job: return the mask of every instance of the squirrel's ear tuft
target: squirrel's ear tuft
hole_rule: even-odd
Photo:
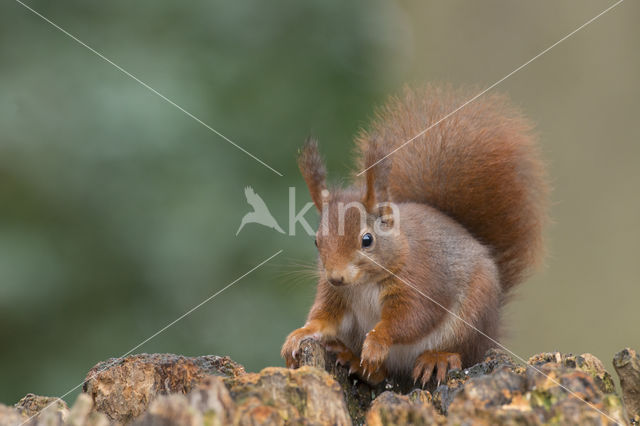
[[[365,156],[365,194],[362,202],[367,212],[375,214],[377,203],[388,202],[387,182],[388,178],[390,163],[389,159],[385,157],[385,153],[375,139],[369,142]]]
[[[318,149],[317,141],[312,138],[308,138],[303,148],[300,150],[298,158],[298,165],[304,179],[309,189],[312,200],[319,211],[322,211],[322,206],[323,202],[327,202],[330,194],[326,188],[326,169],[322,158]]]

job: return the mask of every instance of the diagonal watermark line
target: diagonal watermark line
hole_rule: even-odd
[[[155,89],[99,52],[76,37],[20,0],[16,0],[16,2],[36,15],[69,37],[73,40],[87,49],[147,89],[161,98],[165,101],[185,114],[238,149],[275,173],[282,177],[282,173],[270,166],[262,160],[215,129]]]
[[[485,94],[528,65],[548,52],[552,49],[572,36],[605,14],[623,2],[625,0],[619,0],[562,38],[539,53],[479,93],[465,102],[457,108],[423,130],[410,139],[406,141],[386,155],[368,167],[357,174],[358,177],[396,152],[423,135],[433,128]]]
[[[177,323],[214,298],[268,262],[283,252],[283,250],[281,249],[246,272],[198,304],[193,307],[183,314],[138,344],[133,347],[110,363],[96,372],[90,377],[72,388],[58,398],[62,399],[82,386],[86,381],[94,378],[100,373],[114,365],[118,359],[126,357],[145,344]],[[18,426],[23,426],[40,413],[56,403],[54,401],[40,410],[39,412],[33,415]]]
[[[458,315],[421,291],[415,286],[401,277],[397,275],[362,252],[359,252],[370,261],[401,281],[421,295],[429,300],[486,338],[522,362],[523,362],[526,367],[532,369],[563,389],[573,396],[577,398],[599,413],[611,420],[614,424],[618,424],[618,421],[602,411],[594,405],[587,401],[575,392],[563,385],[553,378],[546,374],[536,367],[528,364],[526,360],[470,323],[462,318]]]

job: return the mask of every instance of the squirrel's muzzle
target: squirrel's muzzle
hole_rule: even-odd
[[[325,271],[327,281],[334,286],[344,286],[356,282],[359,275],[357,268],[355,268],[349,264],[342,268],[331,269],[327,268]]]
[[[345,284],[344,279],[341,275],[340,277],[333,277],[328,279],[329,283],[335,286],[341,286]]]

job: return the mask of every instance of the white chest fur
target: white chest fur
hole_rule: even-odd
[[[380,288],[378,284],[366,284],[345,289],[349,307],[342,320],[338,330],[338,338],[356,354],[360,353],[366,335],[381,319]],[[389,371],[406,372],[411,371],[417,357],[423,352],[429,350],[437,350],[447,346],[451,338],[456,335],[456,329],[465,325],[459,320],[460,298],[451,308],[442,322],[427,335],[411,344],[396,345],[392,346],[385,364]],[[441,308],[434,305],[434,309],[441,309]]]
[[[380,288],[378,284],[362,284],[345,289],[349,308],[343,318],[339,328],[339,338],[351,349],[355,352],[359,353],[366,334],[379,322],[381,317]]]

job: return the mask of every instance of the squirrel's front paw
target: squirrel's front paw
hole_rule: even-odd
[[[364,377],[368,379],[372,376],[375,376],[384,369],[383,364],[387,357],[391,346],[391,339],[384,332],[374,329],[367,333],[362,349],[360,365],[362,368],[362,373]]]
[[[306,324],[304,327],[294,330],[286,339],[281,350],[281,355],[285,360],[287,368],[298,368],[298,362],[297,357],[300,344],[304,339],[309,338],[320,340],[322,337],[322,333],[314,327]]]
[[[356,375],[366,382],[372,385],[376,385],[384,380],[387,375],[386,369],[382,366],[374,373],[365,374],[359,357],[355,354],[341,342],[336,340],[326,343],[326,350],[336,355],[336,363],[349,368],[348,373],[350,375]]]

